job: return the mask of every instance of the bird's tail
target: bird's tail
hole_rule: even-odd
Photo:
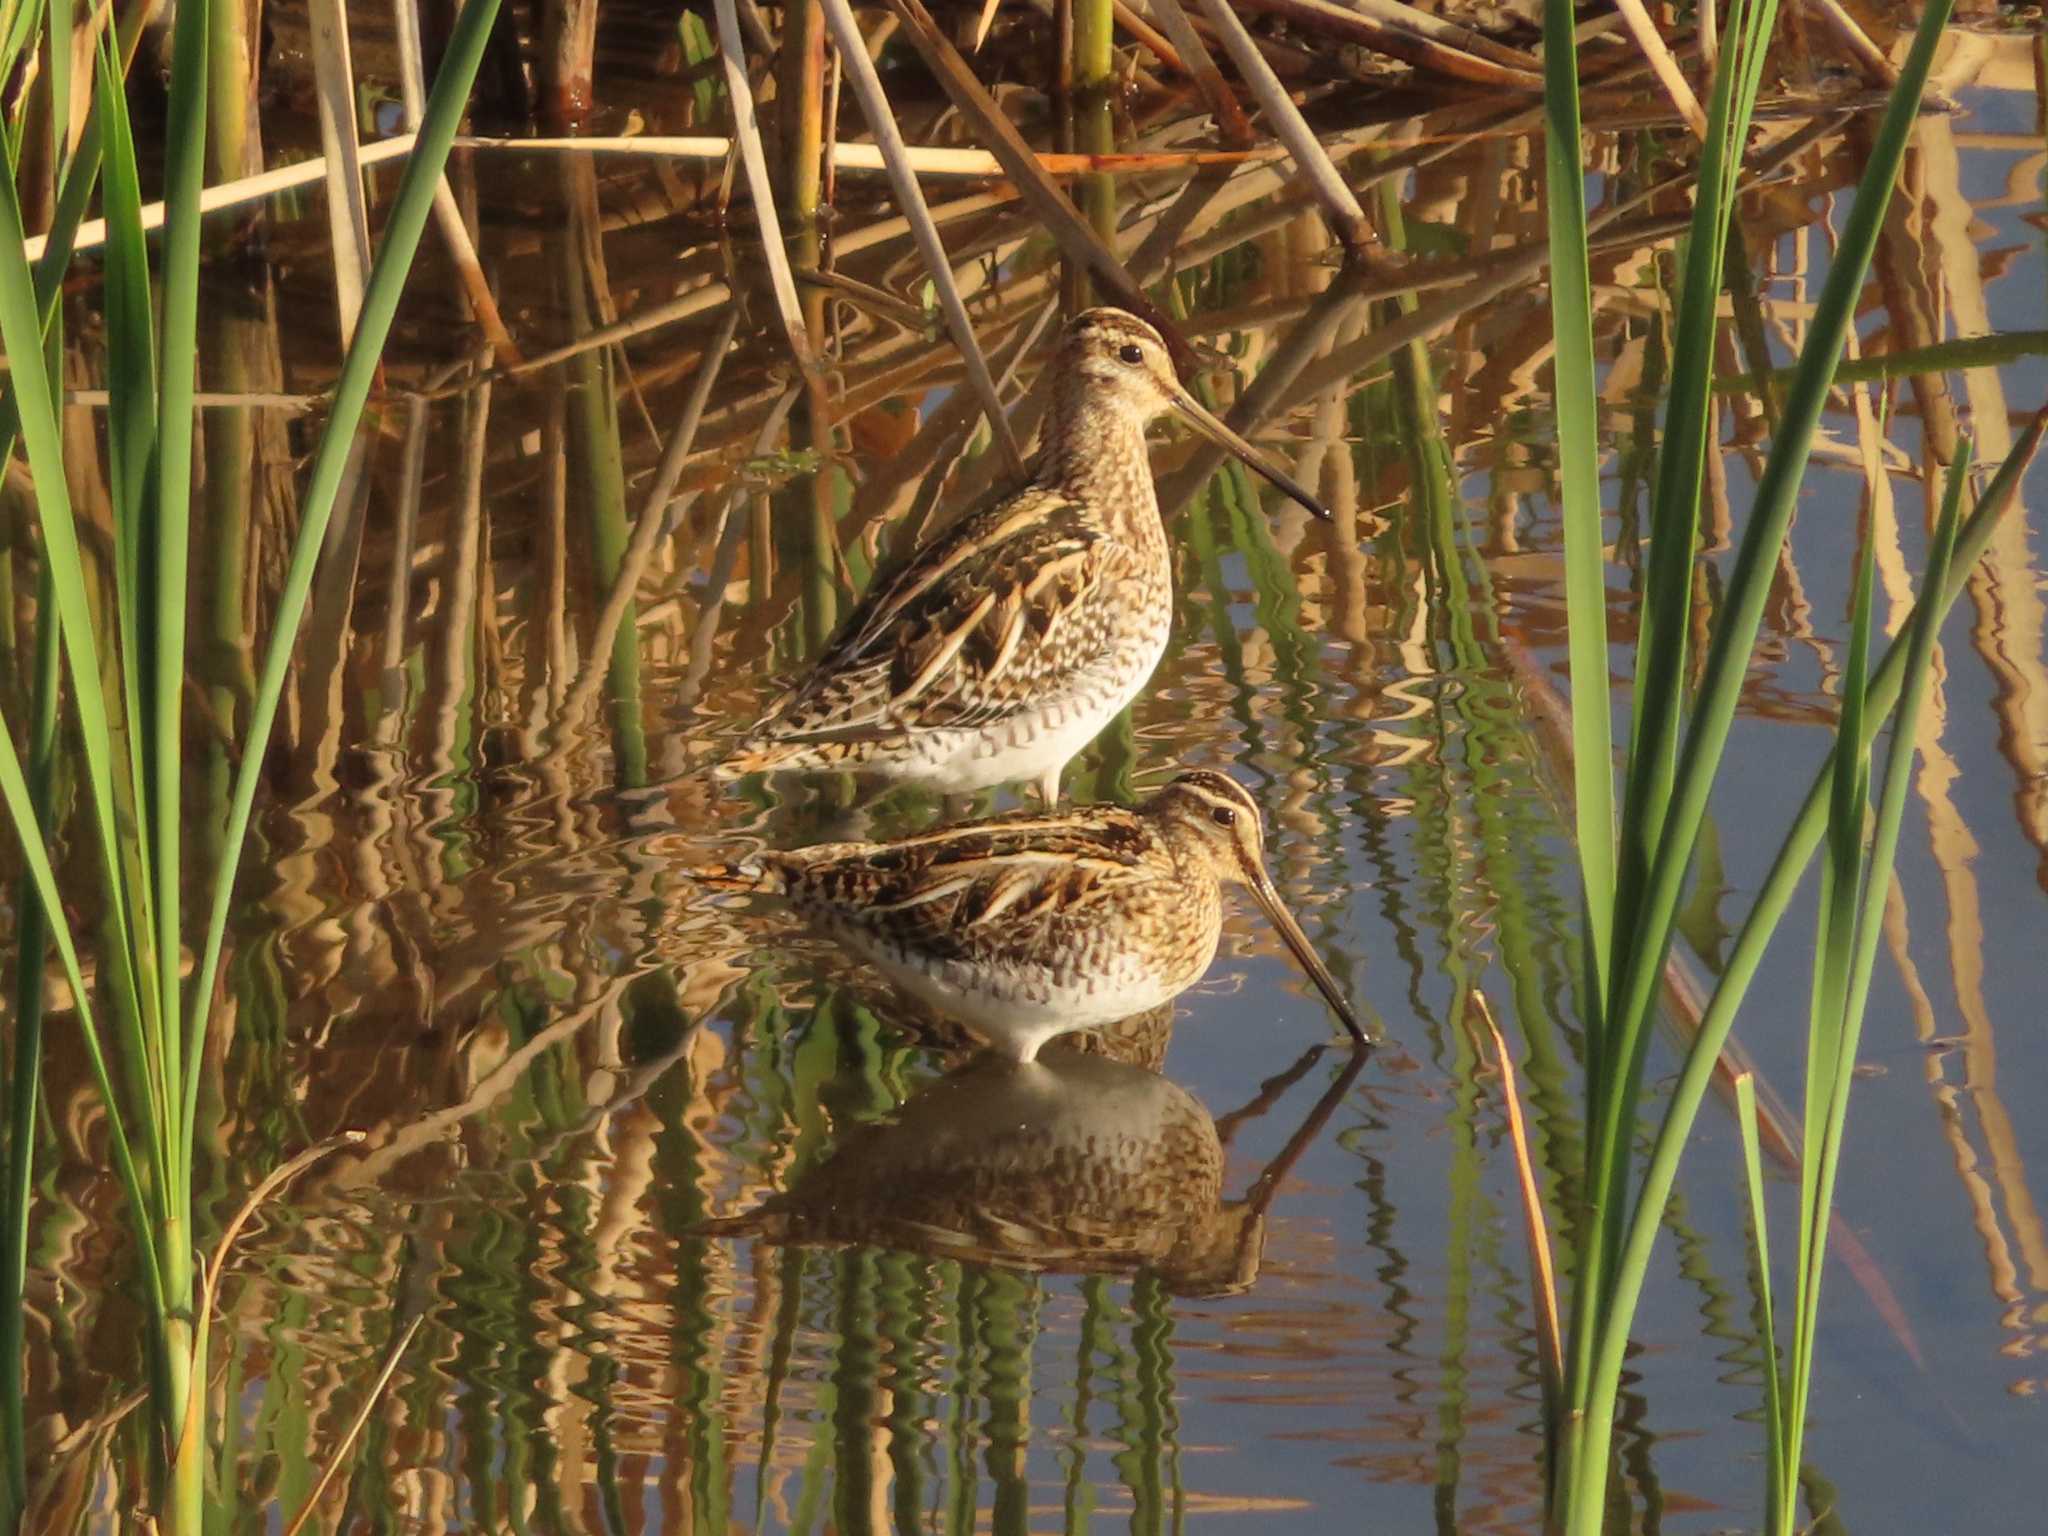
[[[828,770],[839,765],[845,754],[843,748],[806,740],[780,740],[756,734],[745,738],[711,768],[714,779],[728,782],[750,774]]]

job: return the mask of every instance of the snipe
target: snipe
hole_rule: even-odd
[[[1018,780],[1034,780],[1048,807],[1056,801],[1061,770],[1139,693],[1163,652],[1172,612],[1171,562],[1149,465],[1145,431],[1150,420],[1171,409],[1321,518],[1329,514],[1284,472],[1201,405],[1177,377],[1155,329],[1122,310],[1097,308],[1070,321],[1054,365],[1055,391],[1039,465],[1029,483],[950,527],[870,588],[811,669],[719,767],[725,777],[759,771],[851,771],[963,793]]]
[[[1007,1057],[1030,1062],[1045,1042],[1068,1031],[1098,1027],[1158,1006],[1203,977],[1213,958],[1221,930],[1224,882],[1246,885],[1295,957],[1356,1041],[1366,1038],[1340,987],[1284,906],[1265,867],[1258,805],[1244,788],[1222,773],[1199,770],[1183,774],[1133,809],[1098,805],[1061,813],[1001,817],[884,843],[830,843],[792,851],[763,851],[748,859],[695,872],[706,886],[781,894],[802,915],[865,957],[916,999],[957,1019]]]

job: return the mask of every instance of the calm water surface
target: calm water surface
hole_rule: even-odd
[[[403,1323],[424,1319],[323,1517],[343,1531],[1532,1531],[1539,1521],[1541,1430],[1526,1268],[1489,1011],[1520,1062],[1546,1194],[1564,1212],[1582,1152],[1562,638],[1533,143],[1486,105],[1344,129],[1388,256],[1360,282],[1340,278],[1323,224],[1278,170],[1250,166],[1189,191],[1179,171],[1105,179],[1083,192],[1129,263],[1231,366],[1209,381],[1338,511],[1327,529],[1168,434],[1155,452],[1178,546],[1175,638],[1152,688],[1068,777],[1078,798],[1129,798],[1184,763],[1227,767],[1259,795],[1280,886],[1389,1044],[1348,1079],[1328,1015],[1259,921],[1235,921],[1209,981],[1093,1058],[1005,1075],[928,1028],[859,967],[773,913],[708,904],[679,871],[742,846],[927,825],[933,801],[713,787],[705,767],[822,638],[873,569],[996,475],[951,349],[901,325],[922,273],[874,178],[847,173],[824,259],[895,302],[808,288],[805,320],[832,368],[802,388],[746,229],[716,225],[717,164],[478,154],[459,177],[516,354],[493,355],[437,253],[415,286],[357,516],[340,527],[285,718],[235,936],[231,1014],[211,1081],[219,1210],[309,1139],[360,1128],[368,1142],[303,1179],[247,1247],[218,1385],[242,1485],[296,1510]],[[2032,1183],[2048,1165],[2048,1045],[2037,1025],[2048,847],[2048,705],[2037,472],[1943,636],[1851,1125],[1816,1390],[1815,1495],[1860,1532],[2021,1529],[2039,1510],[2048,1242]],[[1864,353],[1914,353],[1836,398],[1776,587],[1686,928],[1685,968],[1709,977],[1826,744],[1858,539],[1875,538],[1890,627],[1921,571],[1931,487],[1960,431],[1994,464],[2047,389],[2041,92],[2032,39],[1958,35],[1958,113],[1924,118],[1858,326]],[[1754,1303],[1732,1118],[1708,1106],[1648,1289],[1618,1444],[1645,1530],[1754,1529],[1763,1481]],[[207,425],[216,628],[194,709],[234,719],[293,518],[293,453],[337,357],[317,205],[220,240]],[[1616,211],[1596,256],[1617,677],[1629,667],[1633,550],[1652,459],[1676,160],[1633,131],[1592,140],[1594,205]],[[31,1368],[54,1438],[87,1423],[125,1388],[133,1341],[117,1206],[81,1064],[60,1060]],[[1781,365],[1803,332],[1865,129],[1803,119],[1770,125],[1783,154],[1742,214],[1755,305],[1732,313]],[[1001,188],[933,185],[975,317],[1029,434],[1059,261]],[[1813,897],[1803,894],[1736,1035],[1778,1100],[1797,1103]],[[1172,1175],[1163,1185],[1002,1173],[1007,1116],[1128,1139]],[[1706,514],[1717,557],[1742,521],[1769,427],[1731,323],[1719,463]],[[938,1146],[956,1170],[986,1159],[985,1224],[963,1239],[902,1205]],[[672,501],[645,510],[695,382],[717,368]],[[649,91],[646,127],[683,132],[723,108]],[[1121,125],[1126,142],[1173,149],[1207,141],[1171,114]],[[106,1476],[81,1458],[71,1496],[100,1529],[116,1523]],[[195,824],[209,826],[225,770],[196,732]],[[1889,379],[1889,437],[1870,477],[1857,442]],[[1681,1006],[1650,1070],[1672,1070]],[[728,1223],[793,1190],[774,1220]]]

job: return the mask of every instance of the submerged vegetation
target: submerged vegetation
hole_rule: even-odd
[[[0,555],[0,786],[13,830],[0,1280],[0,1524],[19,1529],[627,1529],[651,1500],[691,1529],[1038,1529],[1052,1477],[1074,1531],[1116,1498],[1146,1531],[1189,1518],[1176,1349],[1292,1359],[1312,1324],[1179,1309],[1257,1292],[1268,1241],[1298,1288],[1322,1261],[1280,1230],[1296,1169],[1362,1200],[1385,1379],[1301,1383],[1297,1437],[1344,1437],[1409,1391],[1415,1316],[1381,1141],[1421,1053],[1449,1097],[1443,1374],[1424,1473],[1446,1530],[1471,1476],[1514,1528],[1624,1531],[1662,1506],[1644,1423],[1675,1408],[1628,1374],[1662,1248],[1741,1350],[1758,1487],[1713,1490],[1774,1534],[1826,1516],[1806,1426],[1829,1399],[1820,1285],[1830,1241],[1888,1316],[1887,1282],[1835,1212],[1863,1019],[1873,1000],[1944,617],[2003,537],[2040,432],[1979,411],[1982,474],[1940,377],[1996,360],[1928,314],[1896,205],[1958,34],[1936,0],[1881,47],[1834,5],[1795,29],[1772,0],[1740,0],[1673,33],[1639,6],[1491,10],[1267,0],[966,7],[718,0],[676,13],[575,0],[378,15],[181,0],[170,20],[24,0],[0,24],[10,178],[0,196],[0,311],[12,533]],[[814,656],[880,563],[1013,475],[1041,435],[1057,316],[1102,301],[1154,322],[1204,406],[1270,443],[1337,514],[1333,530],[1260,512],[1256,482],[1207,446],[1159,450],[1180,597],[1161,679],[1068,773],[1074,797],[1133,801],[1183,755],[1252,780],[1328,971],[1390,1013],[1381,1062],[1219,1054],[1226,1115],[1163,1075],[1173,1011],[1132,1021],[1038,1079],[958,1059],[956,1042],[815,946],[763,939],[680,878],[736,835],[812,840],[928,822],[930,797],[726,794],[705,770],[781,673]],[[1828,740],[1749,894],[1731,898],[1714,811],[1767,651],[1790,634],[1822,654]],[[1733,1036],[1807,867],[1821,869],[1796,1129]],[[1788,531],[1816,463],[1863,488],[1838,662],[1813,635]],[[1691,1227],[1680,1172],[1717,1082],[1732,1096],[1746,1256]],[[1897,474],[1939,502],[1917,582],[1879,532]],[[1074,1356],[1051,1430],[1030,1373],[1058,1339]],[[1769,1187],[1798,1186],[1791,1267],[1772,1268]],[[1120,1135],[1127,1161],[1063,1198],[1053,1180]],[[1505,1350],[1470,1355],[1482,1301],[1510,1319]],[[1810,255],[1809,205],[1842,191],[1824,262]],[[1005,1129],[1044,1120],[1073,1135],[1048,1161]],[[1467,1408],[1541,1399],[1534,1433]],[[1752,1325],[1712,1269],[1749,1262]],[[1663,1083],[1658,1019],[1690,1024]],[[956,1186],[986,1230],[945,1237]],[[1925,456],[1891,441],[1908,394]],[[1240,1132],[1260,1170],[1231,1198]],[[1890,329],[1857,335],[1874,285]],[[1687,953],[1717,973],[1690,1004]]]

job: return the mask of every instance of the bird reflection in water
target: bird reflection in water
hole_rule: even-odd
[[[891,1116],[852,1126],[825,1159],[746,1214],[705,1223],[702,1232],[796,1246],[874,1245],[956,1260],[1063,1273],[1151,1274],[1176,1295],[1213,1296],[1240,1293],[1255,1281],[1262,1251],[1266,1210],[1282,1178],[1349,1090],[1366,1057],[1354,1051],[1279,1153],[1240,1199],[1224,1198],[1225,1140],[1245,1120],[1269,1110],[1324,1057],[1326,1047],[1314,1047],[1220,1125],[1191,1093],[1161,1075],[1110,1055],[1125,1041],[1147,1051],[1157,1027],[1101,1035],[1093,1052],[1057,1042],[1026,1063],[985,1051],[910,1097]]]

